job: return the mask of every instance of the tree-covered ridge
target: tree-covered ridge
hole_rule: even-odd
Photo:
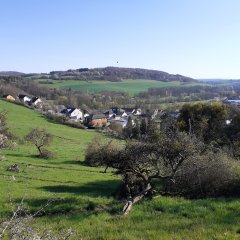
[[[54,71],[50,72],[50,78],[55,79],[67,79],[90,80],[101,80],[116,81],[120,81],[126,79],[144,79],[160,81],[169,82],[171,81],[190,82],[194,81],[194,79],[177,74],[170,74],[166,72],[156,70],[152,70],[137,68],[129,68],[109,67],[103,68],[91,68],[93,69],[86,68],[82,68],[74,70],[60,71]]]
[[[157,70],[153,70],[138,68],[109,67],[103,68],[88,68],[70,69],[66,71],[52,71],[49,73],[27,73],[27,74],[19,72],[13,71],[0,71],[0,76],[23,76],[27,77],[40,78],[60,79],[69,80],[67,79],[78,80],[83,80],[87,81],[94,80],[102,80],[115,82],[128,79],[136,79],[153,80],[167,82],[177,81],[184,82],[191,82],[195,81],[194,79],[177,74],[170,74],[166,72]]]
[[[0,71],[0,76],[13,76],[18,77],[26,75],[25,74],[25,73],[14,71]]]

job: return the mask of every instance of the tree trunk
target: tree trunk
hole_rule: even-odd
[[[123,215],[127,215],[130,211],[132,208],[133,204],[134,204],[140,201],[152,188],[150,184],[151,183],[148,183],[145,189],[135,197],[134,198],[130,198],[124,206],[122,212]]]
[[[37,148],[39,152],[39,156],[43,156],[42,155],[41,147],[37,146]]]
[[[105,171],[104,169],[104,173],[107,173],[107,170],[109,166],[106,166]]]

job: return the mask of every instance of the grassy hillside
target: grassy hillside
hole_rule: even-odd
[[[67,89],[71,88],[72,90],[88,92],[114,91],[119,92],[126,92],[133,96],[134,95],[140,92],[146,91],[150,88],[169,87],[179,87],[199,85],[203,85],[203,83],[191,82],[186,83],[177,81],[171,82],[164,82],[152,80],[144,80],[140,79],[136,80],[124,80],[120,82],[100,81],[90,81],[68,80],[49,80],[49,84],[47,80],[38,79],[36,81],[45,86],[53,88],[62,89]]]
[[[26,205],[32,212],[51,199],[55,199],[46,209],[46,215],[35,219],[34,225],[44,231],[51,228],[55,231],[72,227],[76,232],[75,239],[172,239],[176,240],[209,239],[240,239],[240,199],[223,199],[187,200],[180,198],[174,198],[164,197],[155,199],[151,201],[145,201],[134,207],[132,212],[127,216],[117,215],[123,204],[117,202],[113,196],[119,183],[119,179],[110,173],[103,174],[99,168],[91,168],[83,165],[84,149],[91,140],[96,137],[96,133],[72,128],[49,122],[39,114],[29,109],[6,102],[0,101],[0,110],[8,110],[9,130],[18,137],[20,142],[15,150],[6,150],[2,151],[6,155],[6,159],[0,163],[0,221],[11,213],[11,208],[8,203],[10,194],[14,202],[19,202],[24,196]],[[44,127],[54,135],[54,141],[50,149],[57,156],[51,160],[42,160],[35,157],[36,151],[30,144],[20,141],[31,127]],[[18,163],[20,167],[20,173],[14,174],[17,180],[12,180],[13,173],[6,171],[6,167],[14,163]]]
[[[72,128],[65,126],[49,122],[39,114],[29,109],[6,102],[0,101],[0,110],[8,110],[8,124],[10,131],[16,135],[20,143],[15,150],[2,150],[7,159],[0,163],[0,196],[0,217],[5,216],[8,210],[6,203],[8,200],[8,192],[12,195],[14,200],[19,201],[24,195],[27,203],[31,207],[38,207],[49,199],[58,199],[57,203],[49,209],[50,212],[57,211],[56,208],[62,212],[77,209],[86,208],[89,203],[101,203],[105,204],[112,201],[111,194],[115,190],[118,183],[117,178],[109,174],[102,174],[100,169],[91,168],[83,165],[81,162],[84,157],[84,150],[87,145],[96,135],[96,133]],[[23,143],[23,138],[33,127],[40,127],[45,128],[54,135],[54,140],[52,145],[49,149],[57,156],[50,160],[39,159],[34,156],[37,154],[36,148],[28,143]],[[6,167],[15,163],[19,164],[20,168],[20,173],[16,174],[16,181],[11,181],[10,178],[14,173],[6,171]]]

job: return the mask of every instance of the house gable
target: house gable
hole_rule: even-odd
[[[31,100],[31,98],[29,96],[20,94],[18,97],[19,99],[20,100],[24,102],[30,102]]]
[[[34,97],[31,99],[31,103],[34,105],[36,105],[42,103],[42,100],[38,97]]]

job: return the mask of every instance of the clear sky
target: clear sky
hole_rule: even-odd
[[[240,78],[240,0],[0,0],[0,71],[11,70],[26,72],[48,72],[52,70],[64,70],[85,67],[103,67],[108,66],[135,67],[162,70],[171,73],[177,73],[196,78]]]

